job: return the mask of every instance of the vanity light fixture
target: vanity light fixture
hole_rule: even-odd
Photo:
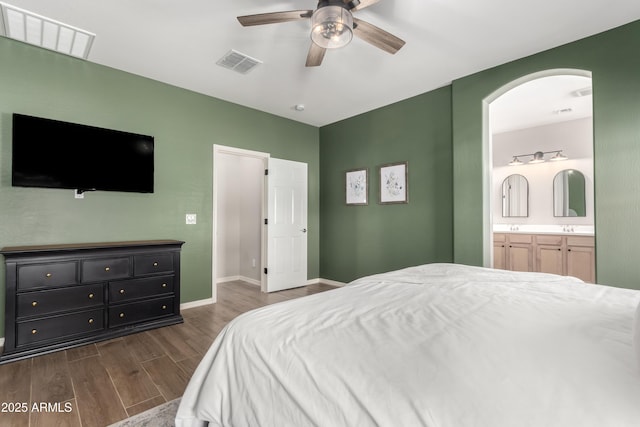
[[[544,155],[554,153],[556,154],[549,159],[551,161],[557,161],[566,160],[569,158],[561,152],[563,150],[554,150],[550,151],[545,151],[547,152],[538,151],[534,153],[524,154],[513,156],[513,160],[507,164],[513,166],[525,164],[520,158],[525,157],[531,156],[533,158],[525,163],[530,164],[542,163],[546,161]]]
[[[517,156],[514,156],[511,162],[507,163],[509,164],[507,165],[514,166],[525,164],[522,161],[521,162]]]

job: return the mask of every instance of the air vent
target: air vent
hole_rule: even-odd
[[[588,96],[592,95],[592,87],[584,87],[586,88],[579,89],[572,92],[573,96],[577,97],[581,97]]]
[[[9,38],[79,58],[87,59],[95,34],[71,26],[8,4],[0,2],[0,34]]]
[[[230,50],[220,59],[216,63],[216,64],[228,69],[235,71],[242,74],[246,74],[254,68],[263,62],[244,54],[234,50]]]
[[[573,109],[569,107],[564,108],[558,109],[553,111],[553,114],[559,115],[564,114],[572,113],[573,111]]]

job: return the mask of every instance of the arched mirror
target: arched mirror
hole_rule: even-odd
[[[585,177],[580,171],[572,169],[568,169],[559,172],[555,177],[553,182],[554,200],[554,216],[559,217],[586,217],[585,187]]]
[[[518,174],[514,174],[506,177],[502,184],[502,217],[528,217],[528,205],[529,201],[528,182],[524,176]]]

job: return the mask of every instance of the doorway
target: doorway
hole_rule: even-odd
[[[550,232],[563,230],[563,226],[586,233],[595,233],[594,223],[593,124],[591,86],[591,73],[585,70],[555,69],[532,74],[515,80],[500,88],[484,100],[483,105],[483,236],[484,266],[493,267],[493,235],[494,231]],[[553,213],[554,194],[553,179],[554,175],[565,169],[576,169],[584,171],[589,185],[587,193],[587,209],[589,213],[583,217],[561,218]],[[529,184],[528,207],[527,215],[516,217],[504,216],[500,188],[509,174],[525,174]],[[556,154],[558,150],[563,150],[561,156],[568,157],[568,161],[537,164],[527,164],[537,152],[544,152],[546,161]]]
[[[217,284],[224,281],[241,280],[258,286],[264,290],[262,270],[266,251],[264,247],[264,232],[261,221],[264,216],[265,203],[263,177],[269,157],[268,153],[253,151],[218,145],[214,145],[213,164],[213,199],[212,274],[212,300],[217,302]]]
[[[223,281],[240,280],[260,286],[261,292],[269,292],[307,285],[307,163],[272,158],[269,153],[259,152],[214,144],[213,167],[212,272],[212,301],[217,301],[217,284]]]

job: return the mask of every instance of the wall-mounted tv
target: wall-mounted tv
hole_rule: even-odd
[[[12,185],[20,187],[34,187],[76,189],[80,192],[94,190],[149,193],[154,192],[154,137],[66,122],[13,113],[12,174]]]

